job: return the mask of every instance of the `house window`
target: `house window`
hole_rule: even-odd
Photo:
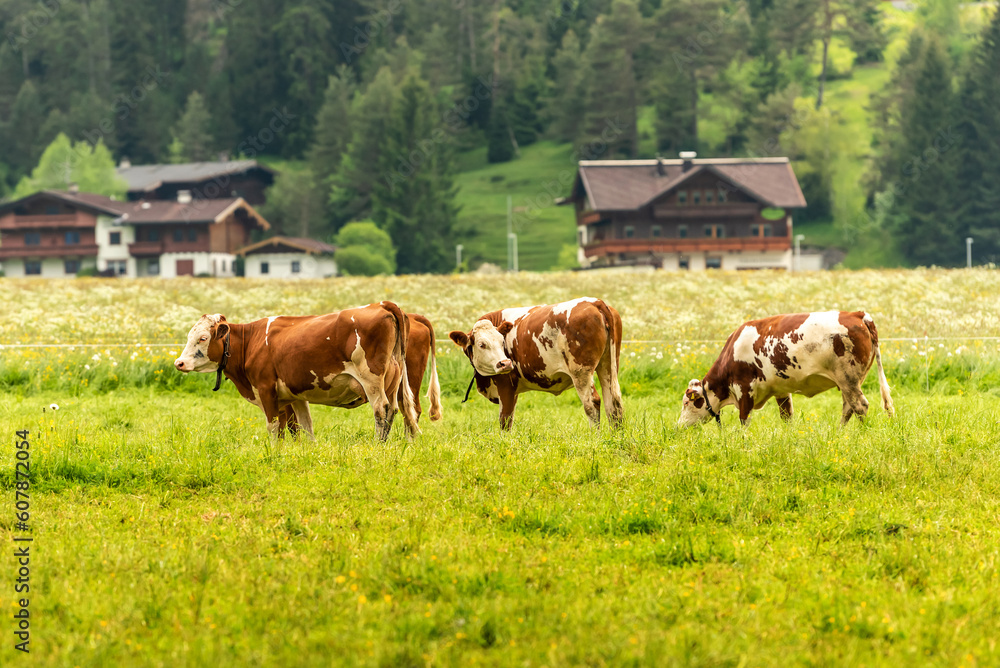
[[[678,261],[678,265],[679,269],[684,270],[688,270],[689,268],[690,262],[689,258],[685,257],[681,257]]]
[[[301,262],[296,260],[291,262],[291,272],[295,274],[300,273],[301,269]]]
[[[78,260],[69,259],[64,261],[64,273],[68,275],[73,275],[77,274],[80,268],[80,264]]]
[[[147,275],[152,276],[157,276],[160,274],[159,259],[150,259],[147,264]]]
[[[678,238],[688,238],[688,230],[687,225],[679,225],[677,230],[678,234]]]
[[[771,237],[772,235],[772,226],[769,224],[764,224],[763,227],[763,232],[762,236],[765,237]]]
[[[148,241],[152,242],[156,242],[160,240],[160,232],[159,228],[150,228],[145,233]]]
[[[678,203],[683,205],[687,203],[687,190],[680,190],[677,195]]]
[[[705,225],[703,229],[704,233],[705,238],[712,238],[713,234],[714,226],[710,225]]]
[[[626,239],[630,239],[634,237],[635,230],[633,226],[627,225],[624,229],[624,236]]]
[[[662,233],[662,229],[660,225],[653,225],[651,228],[651,238],[660,238]]]
[[[119,260],[115,261],[107,261],[107,269],[111,271],[115,276],[121,276],[126,274],[127,270],[127,262],[124,260]]]
[[[47,205],[45,211],[47,215],[59,215],[60,211],[58,205]]]
[[[179,229],[175,229],[172,234],[172,238],[174,242],[182,242],[184,238],[184,234],[183,230]]]
[[[70,245],[75,245],[80,243],[80,231],[67,231],[64,236],[65,244]]]
[[[713,201],[713,192],[710,190],[706,190],[705,193],[705,203],[710,205]]]
[[[24,236],[24,243],[28,246],[41,244],[41,236],[40,232],[26,232]]]
[[[753,224],[751,227],[751,237],[772,237],[772,228],[770,224],[765,224],[761,225],[757,224]]]
[[[720,239],[726,237],[726,229],[724,225],[715,225],[715,237]]]
[[[720,188],[718,191],[717,202],[722,203],[727,202],[727,194],[725,190]]]
[[[114,231],[109,233],[109,245],[121,245],[121,231]]]
[[[26,261],[24,265],[26,275],[41,275],[41,261]]]
[[[269,274],[269,263],[267,262],[261,262],[260,267],[260,274],[265,275]]]
[[[196,229],[190,228],[187,232],[187,240],[191,242],[197,242],[198,234]]]
[[[722,265],[722,260],[721,256],[710,256],[705,258],[705,263],[706,269],[721,269]]]
[[[221,262],[221,270],[224,274],[227,270],[227,260],[223,259]]]
[[[698,205],[700,204],[701,192],[697,190],[696,190],[692,192],[693,200],[693,204]]]
[[[750,230],[750,237],[760,237],[760,226],[757,224],[752,224]]]

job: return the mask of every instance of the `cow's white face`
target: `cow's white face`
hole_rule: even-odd
[[[222,345],[217,341],[223,337],[228,329],[224,316],[220,314],[203,315],[189,332],[187,342],[180,356],[174,362],[175,368],[186,373],[191,371],[204,373],[215,372],[218,368],[218,363],[209,360],[209,347],[215,342],[216,347]]]
[[[713,419],[706,405],[706,397],[701,381],[697,379],[692,379],[689,383],[684,395],[680,417],[678,421],[677,426],[681,428],[689,427]]]
[[[506,374],[513,370],[513,363],[509,358],[506,350],[505,341],[506,334],[510,332],[513,326],[510,322],[503,322],[499,329],[487,320],[481,320],[476,322],[469,334],[458,331],[451,332],[450,337],[458,346],[462,347],[472,364],[476,372],[483,376],[492,376]]]

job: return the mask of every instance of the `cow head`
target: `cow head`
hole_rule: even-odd
[[[692,379],[689,383],[684,395],[680,417],[676,426],[684,428],[708,421],[713,418],[706,404],[706,392],[700,380]]]
[[[513,324],[506,321],[501,324],[499,328],[494,326],[489,320],[478,320],[469,334],[459,331],[452,331],[449,336],[462,349],[469,358],[476,372],[483,376],[494,376],[508,373],[513,370],[514,366],[507,353],[505,342],[505,337],[513,328]]]
[[[229,326],[224,315],[219,314],[203,315],[189,332],[187,342],[180,356],[174,362],[175,368],[185,373],[193,371],[202,373],[215,372],[218,368],[218,362],[212,359],[221,360],[223,355],[223,340],[229,331]]]

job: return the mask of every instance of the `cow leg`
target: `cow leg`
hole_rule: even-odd
[[[422,409],[419,396],[420,392],[420,388],[426,366],[426,356],[421,356],[419,360],[415,354],[410,354],[409,349],[405,363],[407,370],[407,378],[412,395],[416,417],[418,423],[422,413]],[[397,403],[402,405],[404,388],[401,382],[397,396]]]
[[[379,439],[383,441],[387,440],[394,416],[394,408],[390,406],[390,402],[383,383],[384,379],[378,376],[361,378],[355,377],[363,388],[366,397],[372,408],[376,427],[376,433]],[[391,394],[395,398],[395,391]]]
[[[864,421],[867,414],[869,403],[861,390],[860,386],[848,385],[842,386],[843,407],[842,412],[842,425],[846,425],[852,415],[857,415],[859,421]]]
[[[787,422],[791,420],[793,416],[793,409],[791,395],[781,397],[777,397],[776,400],[779,410],[779,414],[782,419]]]
[[[311,415],[307,401],[300,400],[291,404],[291,409],[293,412],[293,417],[313,442],[316,440],[314,435]]]
[[[284,431],[284,424],[281,419],[282,410],[278,401],[277,395],[273,388],[262,388],[258,390],[260,405],[265,414],[268,431],[272,437],[279,440],[283,439]]]
[[[294,437],[297,437],[300,426],[293,411],[289,405],[281,410],[279,417],[279,431],[287,428],[288,432]]]
[[[500,415],[499,420],[501,430],[509,430],[512,426],[514,413],[517,401],[516,387],[515,389],[512,384],[498,381],[496,383],[500,404]]]
[[[738,405],[740,416],[740,420],[743,427],[748,427],[754,407],[754,400],[749,391],[744,390],[738,401]],[[721,405],[718,409],[721,410]]]
[[[578,373],[573,379],[574,386],[578,394],[583,405],[584,410],[590,420],[592,427],[599,427],[600,423],[600,401],[598,398],[595,404],[596,391],[591,374]]]
[[[621,391],[617,375],[614,371],[612,358],[609,350],[600,360],[596,370],[601,386],[604,402],[604,408],[610,423],[614,428],[621,425],[624,413]]]

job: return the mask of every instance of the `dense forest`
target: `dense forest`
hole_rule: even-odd
[[[697,150],[703,156],[790,156],[810,205],[795,220],[833,222],[844,237],[892,242],[902,264],[963,264],[965,236],[974,236],[980,261],[1000,261],[1000,174],[995,157],[1000,139],[1000,22],[989,5],[923,0],[903,13],[878,0],[144,0],[1,0],[0,5],[0,194],[9,196],[29,182],[45,148],[57,141],[81,154],[131,160],[134,164],[249,157],[277,164],[282,174],[269,192],[266,217],[287,233],[330,238],[350,220],[370,220],[391,236],[400,273],[449,270],[458,210],[456,177],[462,153],[483,148],[490,163],[517,160],[536,141],[571,143],[577,155],[611,158],[674,156],[679,150]],[[851,117],[829,103],[829,87],[869,68],[886,72],[886,81],[860,111],[867,142],[857,151]],[[71,170],[49,169],[29,183],[51,186]]]

